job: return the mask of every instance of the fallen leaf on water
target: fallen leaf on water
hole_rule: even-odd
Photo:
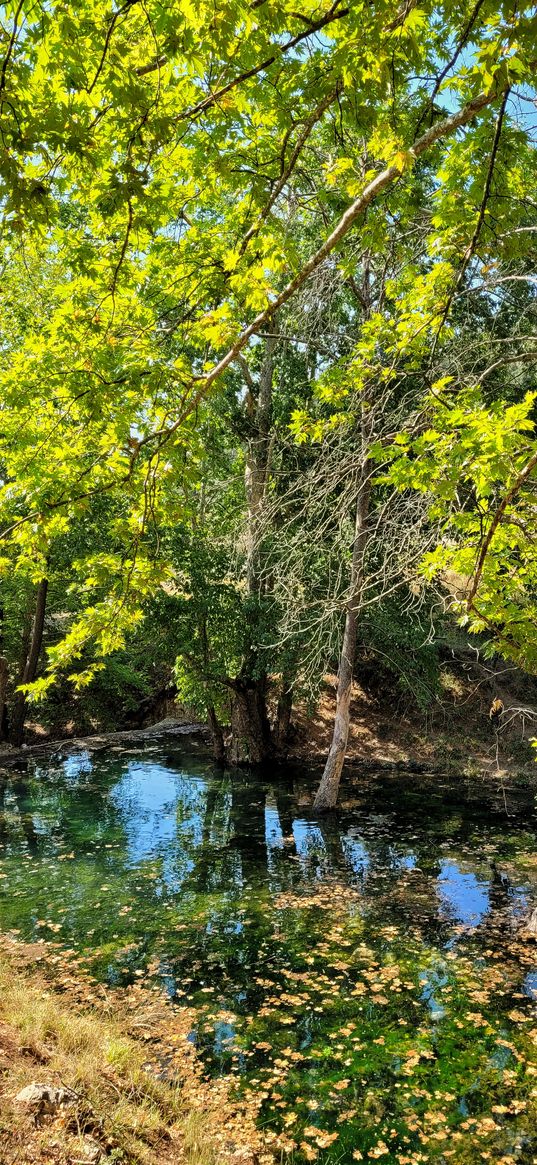
[[[306,1142],[304,1140],[300,1145],[300,1149],[308,1161],[316,1161],[318,1156],[317,1152]]]
[[[320,1148],[327,1148],[337,1139],[339,1135],[337,1132],[332,1133],[324,1132],[321,1136],[317,1137],[315,1143]]]
[[[390,1151],[388,1147],[384,1141],[379,1141],[375,1147],[369,1150],[368,1155],[374,1158],[379,1158],[386,1154]]]

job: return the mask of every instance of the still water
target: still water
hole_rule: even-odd
[[[398,775],[356,780],[344,790],[341,813],[334,819],[316,819],[311,808],[313,785],[302,772],[281,771],[263,776],[215,771],[199,752],[169,752],[155,746],[144,753],[108,752],[104,758],[72,757],[0,783],[0,928],[28,940],[50,939],[83,953],[94,975],[118,986],[138,978],[162,985],[177,1006],[193,1010],[192,1037],[209,1072],[233,1075],[238,1092],[255,1094],[261,1123],[283,1159],[327,1162],[380,1161],[386,1164],[537,1161],[537,942],[524,931],[524,922],[537,904],[537,862],[531,798],[509,817],[502,802],[465,800],[465,790],[438,784],[420,788]]]

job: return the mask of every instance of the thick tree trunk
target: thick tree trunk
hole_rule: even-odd
[[[276,748],[279,753],[284,753],[288,744],[291,721],[293,702],[293,689],[291,685],[287,683],[284,676],[282,683],[282,689],[278,700],[275,725],[274,728],[274,743]]]
[[[367,542],[367,524],[370,495],[370,468],[367,460],[362,467],[361,480],[356,507],[355,532],[352,558],[350,590],[346,613],[343,640],[339,666],[335,721],[331,746],[322,778],[314,802],[314,809],[323,811],[334,808],[337,802],[341,775],[346,754],[350,721],[350,707],[357,635],[357,623],[364,582],[364,554]]]
[[[211,734],[214,760],[219,765],[224,765],[226,760],[224,736],[222,727],[218,719],[214,706],[210,704],[207,707],[207,717]]]
[[[266,706],[266,684],[262,681],[236,681],[233,690],[231,720],[231,733],[232,737],[230,755],[232,763],[238,765],[258,765],[269,759],[272,754],[272,742]]]
[[[42,579],[37,588],[35,610],[29,647],[19,683],[24,684],[32,683],[36,677],[38,663],[42,645],[48,586],[48,579]],[[24,728],[26,713],[26,696],[24,692],[17,691],[14,699],[11,717],[10,732],[10,739],[13,744],[20,746],[23,740]]]

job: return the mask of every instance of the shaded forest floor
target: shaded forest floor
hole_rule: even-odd
[[[442,666],[440,692],[426,710],[420,710],[410,695],[401,692],[387,676],[370,667],[363,666],[358,669],[358,680],[353,687],[348,763],[371,767],[431,768],[455,775],[507,777],[523,783],[537,781],[537,754],[530,741],[537,736],[537,680],[502,662],[496,667],[481,663],[469,654],[451,657]],[[327,755],[332,733],[337,676],[326,676],[316,710],[301,708],[295,713],[291,755],[293,759],[321,763]],[[496,734],[488,716],[492,701],[498,698],[502,700],[505,709]]]
[[[83,974],[74,957],[50,944],[22,944],[2,936],[0,940],[0,1159],[3,1165],[95,1165],[110,1160],[131,1165],[216,1165],[230,1161],[243,1165],[273,1161],[272,1155],[263,1153],[254,1113],[233,1104],[223,1080],[209,1081],[204,1078],[188,1036],[192,1018],[186,1010],[170,1009],[161,995],[140,984],[110,993]],[[32,1083],[73,1090],[71,1102],[47,1113],[15,1099],[21,1090]]]

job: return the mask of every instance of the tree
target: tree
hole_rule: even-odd
[[[535,671],[534,597],[534,501],[537,460],[534,438],[535,367],[536,363],[534,270],[531,242],[535,228],[533,204],[526,194],[537,168],[532,140],[500,110],[481,177],[462,187],[474,208],[469,219],[471,234],[444,306],[435,342],[436,379],[425,398],[417,429],[401,433],[391,451],[389,479],[401,489],[413,488],[426,497],[430,515],[443,526],[435,550],[426,556],[422,568],[424,580],[441,579],[462,624],[471,632],[484,634],[488,653],[499,651],[529,672]],[[436,232],[435,249],[453,247],[453,230],[461,231],[460,225],[445,225],[442,218]],[[444,164],[448,185],[465,171],[460,149]],[[476,188],[481,191],[478,206],[474,204]]]
[[[323,7],[230,3],[214,13],[214,6],[133,4],[110,10],[103,0],[72,10],[52,3],[44,14],[23,2],[9,10],[0,75],[0,97],[4,148],[1,172],[7,282],[11,289],[22,269],[37,273],[37,307],[11,335],[12,301],[0,324],[7,360],[0,382],[3,409],[2,450],[6,475],[0,501],[8,551],[21,565],[45,554],[57,536],[73,528],[98,496],[111,499],[105,516],[112,553],[86,551],[77,561],[78,586],[85,599],[63,640],[52,647],[38,693],[93,646],[102,656],[121,649],[159,587],[169,582],[171,569],[154,532],[178,520],[182,484],[201,456],[195,421],[200,406],[270,330],[315,274],[334,262],[344,271],[353,231],[364,232],[367,209],[410,185],[415,164],[462,137],[465,164],[481,173],[492,111],[502,113],[509,88],[532,81],[535,19],[531,6],[441,4],[429,11],[386,3]],[[453,190],[441,214],[450,227],[452,254],[460,247]],[[347,154],[349,130],[364,142],[365,168]],[[421,299],[440,285],[445,267],[432,256],[432,276]],[[335,140],[331,159],[324,153],[329,133]],[[442,90],[448,95],[443,115],[436,103]],[[416,300],[410,309],[415,324],[421,309]]]
[[[487,164],[477,182],[473,178],[468,193],[471,206],[477,185],[480,201],[473,215],[469,217],[470,229],[458,268],[446,264],[444,254],[453,262],[454,234],[457,248],[461,248],[466,232],[460,219],[448,220],[441,248],[437,235],[435,242],[436,264],[424,275],[422,292],[429,296],[434,285],[447,279],[442,300],[435,305],[432,300],[424,317],[424,297],[420,307],[421,318],[416,317],[416,294],[414,288],[408,296],[403,287],[395,312],[395,342],[384,344],[384,351],[392,365],[387,367],[378,363],[377,376],[393,378],[397,363],[421,355],[424,376],[429,379],[443,344],[443,333],[451,314],[454,301],[467,276],[472,273],[474,255],[481,268],[486,250],[497,260],[504,258],[504,248],[498,244],[490,222],[493,207],[520,172],[520,158],[514,163],[512,145],[519,132],[506,126],[506,97],[492,127],[490,147],[486,155]],[[364,513],[371,489],[359,501],[351,570],[351,582],[339,672],[335,727],[332,745],[315,804],[319,810],[335,806],[348,733],[350,696],[356,641],[356,623],[363,583],[363,553],[367,538],[367,519]],[[447,377],[433,385],[433,410],[437,426],[437,432],[429,430],[413,444],[409,438],[402,457],[394,452],[396,470],[386,479],[401,485],[431,483],[434,473],[428,475],[424,463],[408,465],[408,452],[415,454],[427,451],[436,440],[445,474],[455,492],[462,483],[456,472],[457,457],[447,436],[454,419],[434,408],[439,393],[453,377]],[[510,486],[507,467],[502,468],[506,489],[504,502],[491,519],[488,534],[484,535],[466,600],[468,610],[479,616],[471,622],[471,630],[480,630],[487,625],[487,616],[476,612],[475,598],[492,538],[511,503],[531,475],[535,463],[531,456],[519,470]],[[442,543],[435,556],[428,556],[429,578],[434,575],[434,566],[454,558]],[[412,425],[423,430],[427,405],[418,400]],[[469,426],[458,454],[466,468],[469,445]],[[378,343],[385,327],[385,321],[378,312],[374,327]],[[490,479],[476,487],[478,496],[490,496]],[[430,510],[430,518],[441,519],[442,507],[440,498]],[[464,170],[460,163],[460,149],[455,145],[452,151],[459,163],[457,172],[459,183]],[[459,376],[461,371],[460,339],[466,335],[465,322],[459,322]],[[508,431],[517,416],[516,410],[504,413]],[[496,429],[499,447],[503,449],[503,420]],[[377,459],[385,455],[385,442],[381,441],[376,453]],[[500,160],[505,164],[501,178],[494,178]],[[478,422],[481,450],[485,430]],[[436,227],[444,221],[436,214],[431,225]],[[444,165],[444,176],[454,161],[451,157]],[[456,425],[461,420],[460,405],[455,411]],[[492,476],[498,475],[498,467],[493,460]],[[460,565],[465,557],[459,553],[454,559]],[[520,355],[508,358],[508,362],[524,359]],[[491,458],[491,444],[487,442],[487,457]],[[448,463],[442,462],[446,452],[450,459]],[[458,522],[467,524],[467,519],[460,516]],[[475,519],[469,528],[475,533]],[[491,370],[486,368],[482,375],[488,376]],[[507,566],[504,555],[501,571]],[[483,522],[482,507],[478,521]],[[447,201],[444,186],[441,195]],[[444,501],[447,495],[444,483]]]
[[[25,687],[34,683],[37,675],[37,670],[43,639],[48,583],[48,577],[39,581],[36,592],[35,603],[35,608],[32,621],[27,654],[19,680],[20,685],[16,694],[11,715],[10,738],[13,744],[18,745],[22,744],[26,709],[26,700]]]

